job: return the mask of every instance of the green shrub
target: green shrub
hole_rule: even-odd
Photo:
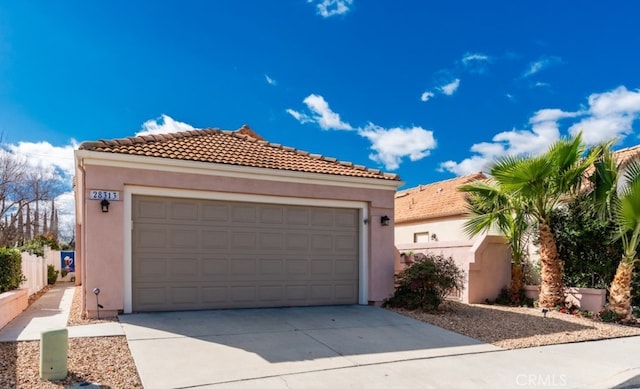
[[[50,236],[40,235],[28,241],[26,241],[22,247],[20,247],[22,251],[26,251],[33,255],[44,257],[44,245],[49,246],[53,250],[59,250],[60,246],[57,240]]]
[[[384,306],[403,308],[412,310],[419,309],[427,311],[436,311],[448,294],[454,291],[461,291],[463,287],[464,277],[463,271],[457,267],[452,257],[446,258],[442,255],[426,254],[416,254],[413,259],[416,261],[396,276],[396,289],[394,295],[385,302]]]
[[[48,284],[52,285],[56,283],[58,276],[59,271],[55,269],[53,265],[48,265],[47,268],[47,276]]]
[[[67,276],[69,272],[68,270],[62,269],[60,272],[61,277],[63,278]]]
[[[20,287],[20,285],[25,279],[22,272],[21,259],[21,255],[18,250],[6,248],[0,248],[0,293],[16,289]]]

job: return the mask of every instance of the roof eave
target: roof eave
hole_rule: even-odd
[[[311,184],[321,184],[337,186],[366,188],[375,189],[394,190],[405,184],[400,180],[383,176],[377,177],[359,177],[296,171],[274,169],[215,163],[154,157],[112,153],[100,151],[82,150],[75,150],[76,164],[120,167],[136,169],[159,170],[166,172],[173,172],[203,174],[272,181],[282,181]]]

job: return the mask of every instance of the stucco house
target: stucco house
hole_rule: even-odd
[[[342,304],[365,304],[381,302],[393,293],[394,241],[393,219],[395,191],[402,183],[398,176],[268,142],[245,126],[235,132],[211,129],[82,143],[75,152],[76,244],[77,282],[82,285],[83,308],[90,316],[152,311]]]
[[[397,192],[395,199],[395,242],[400,244],[411,243],[422,243],[440,241],[449,241],[466,240],[470,238],[464,233],[463,225],[468,217],[465,198],[465,194],[457,190],[460,186],[487,178],[482,172],[463,176],[426,185],[422,185]]]

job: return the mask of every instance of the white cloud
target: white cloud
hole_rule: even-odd
[[[268,75],[266,74],[263,76],[265,77],[265,81],[269,84],[273,86],[277,86],[277,81]]]
[[[316,3],[317,10],[320,15],[326,18],[332,16],[346,14],[350,10],[350,6],[353,4],[353,0],[308,0],[308,3]]]
[[[25,158],[30,165],[43,169],[53,172],[55,170],[63,172],[64,175],[70,177],[74,175],[74,150],[77,146],[77,142],[72,139],[70,145],[60,146],[54,146],[48,142],[44,141],[38,142],[20,142],[17,144],[11,144],[7,145],[7,149],[12,153]]]
[[[143,123],[141,130],[135,134],[136,136],[154,134],[161,134],[168,133],[190,131],[198,129],[186,123],[175,120],[166,114],[162,114],[159,118],[149,120]]]
[[[58,214],[58,226],[60,238],[62,241],[69,242],[74,235],[75,221],[75,198],[73,190],[61,194],[55,198],[55,203]]]
[[[447,161],[440,164],[440,168],[460,175],[472,173],[485,169],[491,161],[505,155],[536,155],[547,149],[549,145],[561,137],[559,121],[569,119],[579,120],[569,126],[568,131],[571,135],[575,135],[582,130],[583,141],[590,146],[615,138],[623,138],[633,132],[633,122],[640,117],[640,90],[631,91],[622,86],[611,91],[591,94],[588,99],[588,107],[574,112],[570,112],[555,108],[537,110],[529,120],[530,129],[505,131],[498,133],[492,138],[492,142],[485,142],[473,145],[470,150],[475,154],[461,162]]]
[[[477,61],[484,62],[489,60],[489,56],[479,53],[467,53],[463,56],[462,61],[464,65],[466,65],[470,64],[473,62]]]
[[[430,91],[426,91],[422,93],[421,97],[421,101],[426,102],[431,98],[434,97],[434,93]]]
[[[448,95],[452,95],[456,92],[459,87],[460,83],[460,79],[456,78],[455,80],[449,83],[444,85],[439,88],[443,94]]]
[[[303,100],[313,115],[309,115],[290,109],[285,110],[302,124],[312,122],[317,123],[323,130],[353,130],[353,127],[348,123],[344,122],[340,119],[340,115],[332,111],[323,96],[311,94]]]
[[[322,129],[345,130],[356,130],[357,134],[369,140],[373,151],[369,156],[370,159],[383,165],[388,170],[394,170],[398,168],[403,158],[408,158],[412,161],[417,161],[429,155],[431,149],[437,147],[432,131],[417,126],[406,128],[398,127],[386,129],[369,122],[365,127],[354,128],[349,124],[342,121],[339,115],[331,110],[328,104],[322,96],[311,94],[303,100],[312,114],[308,115],[289,108],[285,111],[301,123],[317,123]]]
[[[303,113],[296,111],[292,109],[286,109],[286,112],[290,114],[292,116],[302,124],[309,123],[314,121],[311,117]]]
[[[466,53],[463,57],[461,61],[463,66],[467,71],[471,73],[482,74],[487,70],[487,66],[490,61],[489,56],[481,53]]]
[[[417,161],[429,155],[431,150],[437,146],[432,131],[426,130],[421,127],[401,128],[397,127],[388,129],[383,128],[370,122],[365,128],[358,129],[358,134],[368,139],[372,144],[371,149],[375,152],[369,155],[372,160],[383,164],[387,170],[394,170],[398,168],[402,159],[407,157],[412,161]]]
[[[571,134],[576,134],[582,130],[584,141],[589,144],[596,144],[615,137],[623,138],[633,132],[632,124],[640,115],[640,90],[630,91],[623,86],[621,86],[609,92],[591,94],[588,99],[589,107],[587,111],[588,116],[568,129]]]
[[[545,56],[536,61],[530,63],[528,69],[524,72],[523,77],[529,77],[551,66],[562,62],[561,58],[554,56]]]

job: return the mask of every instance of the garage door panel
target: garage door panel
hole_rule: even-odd
[[[185,230],[173,230],[168,232],[169,238],[169,248],[187,249],[191,249],[199,247],[198,239],[199,235],[198,231],[194,229],[189,229]]]
[[[170,216],[172,220],[199,220],[199,208],[197,203],[191,202],[186,202],[174,201],[170,203]]]
[[[225,258],[203,258],[201,262],[202,262],[202,274],[204,279],[226,278],[228,274],[228,264],[229,260]]]
[[[255,232],[231,231],[230,248],[236,250],[256,249],[257,235]]]
[[[134,272],[137,278],[142,280],[147,279],[165,279],[167,274],[166,263],[166,259],[161,257],[157,257],[153,257],[143,258],[139,258],[134,267]]]
[[[229,206],[224,204],[214,203],[203,203],[202,208],[202,221],[212,221],[225,222],[229,220]]]
[[[231,223],[242,223],[255,224],[257,219],[257,211],[256,206],[252,205],[234,205],[231,209]]]
[[[148,228],[146,229],[142,229],[136,230],[135,237],[135,248],[140,249],[165,249],[167,241],[167,234],[165,229],[161,228]]]
[[[358,302],[359,214],[358,209],[342,209],[165,198],[133,196],[133,227],[132,294],[134,311],[148,311],[253,307],[294,306],[334,304],[352,304]]]
[[[258,235],[258,248],[261,250],[283,250],[284,246],[284,239],[282,233],[268,232],[260,232]]]
[[[142,287],[137,290],[138,294],[138,301],[141,306],[162,307],[167,304],[166,291],[166,287]]]
[[[176,258],[171,258],[169,267],[171,272],[171,276],[180,279],[180,278],[185,279],[185,278],[190,280],[199,278],[199,273],[198,258],[189,258],[180,257]]]
[[[158,219],[165,220],[167,215],[166,208],[166,202],[158,199],[144,198],[146,199],[141,199],[134,205],[135,207],[134,212],[136,213],[138,220],[143,221],[146,219]]]
[[[279,206],[277,207],[264,207],[260,208],[260,216],[259,220],[262,225],[271,224],[282,225],[284,222],[284,207]]]
[[[259,287],[259,294],[258,294],[260,302],[272,302],[276,303],[284,300],[285,296],[284,291],[284,285],[263,285]]]
[[[334,247],[335,251],[346,251],[350,253],[358,249],[358,238],[352,235],[340,236],[342,235],[338,235],[334,237]]]
[[[170,299],[171,304],[192,305],[198,301],[198,288],[194,287],[175,287],[170,290],[171,301]]]
[[[311,243],[310,245],[310,249],[315,252],[320,251],[333,251],[333,236],[328,234],[313,234],[310,238]]]
[[[229,244],[229,233],[225,230],[220,229],[218,230],[208,230],[202,231],[202,238],[201,242],[202,244],[202,248],[209,249],[224,249],[228,248]]]
[[[335,223],[334,222],[334,214],[333,210],[329,209],[314,209],[310,211],[311,213],[311,225],[314,226],[329,227],[333,227]]]
[[[202,287],[201,290],[202,302],[204,306],[209,307],[223,307],[225,303],[229,300],[228,293],[228,286],[208,286],[206,287]]]
[[[288,225],[305,226],[309,225],[309,218],[310,218],[308,209],[303,208],[288,208],[285,213],[286,217],[286,224]]]
[[[231,303],[253,303],[256,299],[257,294],[256,293],[256,285],[235,285],[230,287],[230,295]]]
[[[359,210],[344,210],[344,211],[336,213],[335,218],[335,223],[336,227],[341,227],[350,229],[358,226],[359,222]]]

